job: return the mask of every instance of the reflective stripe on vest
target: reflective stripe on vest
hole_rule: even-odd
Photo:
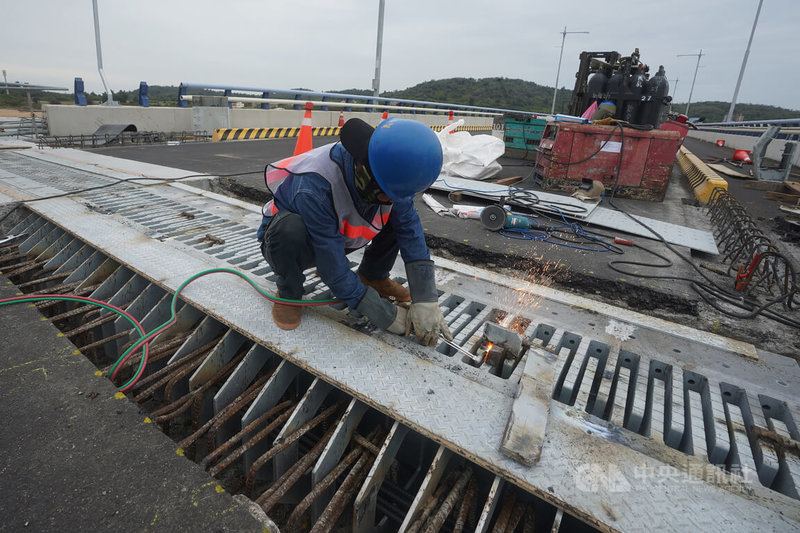
[[[380,231],[389,218],[391,205],[381,207],[371,221],[365,220],[358,212],[354,204],[340,167],[330,156],[330,151],[336,143],[332,143],[284,160],[268,165],[265,171],[265,179],[267,186],[274,195],[289,175],[318,174],[330,184],[335,211],[338,217],[338,231],[346,238],[345,247],[351,249],[363,247]],[[261,211],[265,214],[269,213],[273,216],[279,211],[271,199]]]

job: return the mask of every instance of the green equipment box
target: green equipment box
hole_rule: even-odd
[[[506,157],[528,159],[535,158],[537,149],[541,140],[547,121],[531,116],[520,116],[506,115],[504,127],[504,140],[506,148]]]

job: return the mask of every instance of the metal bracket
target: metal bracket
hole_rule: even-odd
[[[783,181],[787,180],[792,169],[792,161],[794,160],[800,146],[797,141],[787,141],[785,145],[783,154],[780,162],[777,167],[768,167],[763,165],[768,144],[777,136],[781,129],[779,126],[771,125],[766,130],[759,138],[756,142],[751,153],[754,169],[754,173],[757,180],[766,181]]]

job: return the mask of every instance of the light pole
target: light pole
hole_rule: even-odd
[[[375,67],[375,75],[372,86],[374,96],[379,96],[381,61],[383,29],[384,13],[384,8],[385,0],[380,0],[379,7],[377,41]]]
[[[100,37],[99,21],[97,4],[97,0],[93,0],[94,26],[95,31],[96,47],[98,70],[107,94],[107,101],[102,104],[105,105],[115,105],[118,103],[113,100],[113,95],[105,77],[103,67],[101,46]]]
[[[670,100],[670,106],[669,110],[671,113],[672,109],[672,103],[674,100],[677,93],[677,88],[679,80],[677,77],[674,81],[674,87],[671,92],[672,92],[672,100]]]
[[[731,123],[739,91],[749,54],[760,12],[762,6],[763,0],[759,0],[759,2],[752,29],[749,38],[746,50],[743,59],[740,71],[735,89],[728,113],[724,121]]]
[[[576,34],[578,33],[587,34],[591,33],[587,31],[567,31],[565,26],[563,31],[561,32],[562,36],[562,41],[561,48],[558,65],[557,74],[555,84],[553,100],[551,110],[551,114],[554,114],[555,110],[557,92],[558,88],[558,84],[563,53],[565,38],[567,34]]]
[[[694,86],[697,74],[699,67],[701,57],[706,54],[702,54],[702,48],[698,54],[680,54],[676,57],[693,56],[697,56],[697,62],[695,71],[692,83],[690,90],[690,94],[687,103],[686,109],[684,114],[688,117],[689,115],[689,108],[691,101]]]

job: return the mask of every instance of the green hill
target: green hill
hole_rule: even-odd
[[[747,103],[736,103],[733,119],[737,121],[782,119],[800,117],[800,111],[773,106]],[[704,122],[722,122],[729,111],[730,102],[704,101],[690,104],[689,113],[691,117],[705,117]],[[682,103],[673,103],[672,107],[673,111],[684,113],[687,103]]]
[[[384,92],[382,96],[456,104],[548,113],[552,105],[553,88],[522,80],[498,77],[481,79],[467,78],[455,78],[428,81],[400,91]],[[561,89],[558,94],[556,112],[565,112],[572,94],[571,90]]]

